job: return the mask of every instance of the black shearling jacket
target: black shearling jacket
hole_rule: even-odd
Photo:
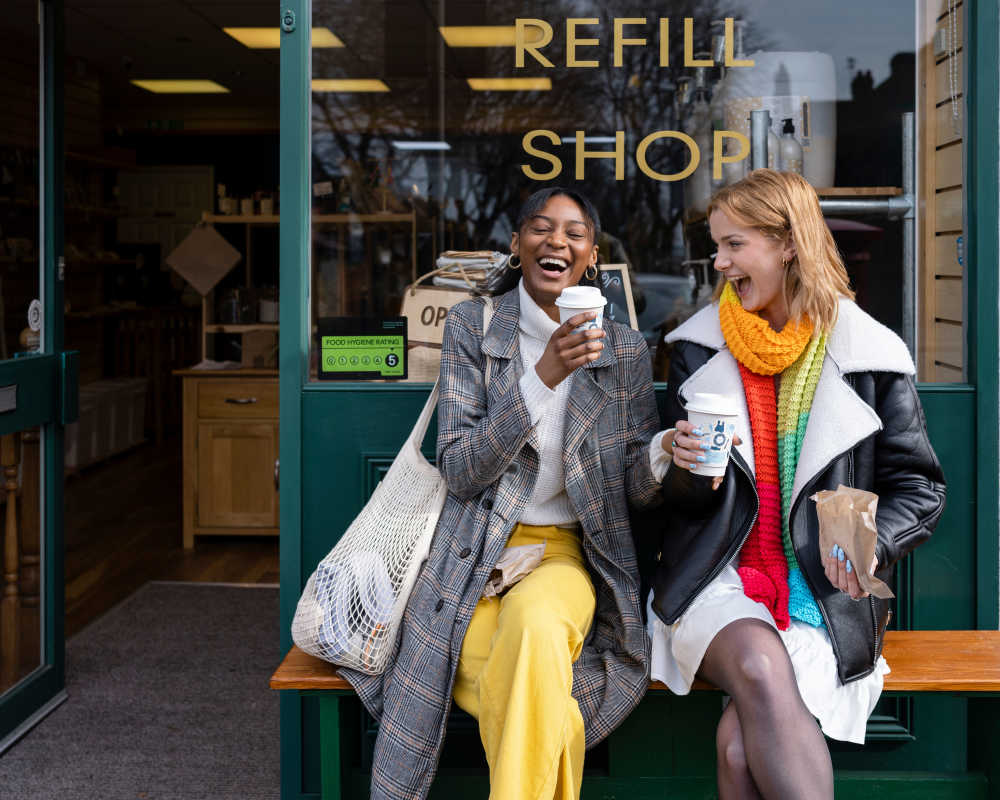
[[[826,358],[813,401],[792,492],[791,535],[796,557],[824,617],[837,660],[840,678],[846,683],[870,674],[881,651],[882,637],[890,616],[889,601],[871,597],[856,602],[832,586],[825,576],[818,547],[818,520],[811,494],[843,484],[877,493],[878,577],[891,585],[895,562],[930,536],[944,508],[944,476],[927,436],[924,415],[914,386],[912,361],[902,341],[850,301],[842,300],[838,320],[828,338]],[[666,505],[654,580],[653,610],[667,624],[673,623],[726,564],[736,557],[755,520],[759,505],[753,471],[751,435],[738,368],[719,329],[717,305],[702,310],[667,337],[674,345],[669,376],[666,427],[687,416],[683,406],[696,390],[738,395],[745,411],[738,431],[745,443],[733,450],[722,487],[713,492],[708,479],[671,466],[662,482]]]

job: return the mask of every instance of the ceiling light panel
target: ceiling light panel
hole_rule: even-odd
[[[211,80],[171,79],[134,79],[129,82],[138,87],[153,93],[172,94],[209,94],[230,93],[229,89]]]
[[[224,27],[222,31],[251,49],[279,49],[281,33],[280,28],[261,27]],[[313,27],[312,32],[312,45],[313,49],[324,48],[337,48],[344,47],[344,43],[327,27]]]
[[[376,79],[312,79],[312,91],[317,92],[390,92],[389,88],[382,80]]]
[[[515,26],[440,26],[439,30],[449,47],[485,47],[514,46],[516,30]]]
[[[475,91],[547,91],[552,89],[552,83],[550,78],[545,77],[541,78],[468,78],[468,85]]]

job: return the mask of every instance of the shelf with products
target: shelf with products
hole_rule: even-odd
[[[242,240],[229,234],[223,234],[243,256],[242,270],[235,269],[202,298],[202,360],[235,360],[229,357],[238,352],[243,368],[276,366],[277,340],[279,325],[277,318],[277,231],[263,241],[252,233],[260,226],[276,226],[278,215],[224,215],[202,212],[202,222],[215,226],[244,226],[245,230]]]
[[[381,252],[391,252],[397,266],[405,264],[410,274],[402,281],[407,284],[417,278],[418,232],[421,217],[416,210],[403,212],[393,211],[325,213],[313,212],[311,220],[316,231],[330,231],[330,235],[321,234],[322,244],[317,240],[317,247],[325,249],[331,254],[329,259],[316,258],[316,264],[322,263],[314,275],[314,317],[321,315],[366,315],[377,313],[373,298],[378,294],[375,285],[385,271],[386,262],[376,260],[380,230],[395,228],[397,240],[393,246],[382,243]],[[242,244],[237,246],[245,256],[246,286],[253,287],[252,275],[256,258],[252,232],[267,226],[278,226],[281,215],[240,215],[203,212],[202,222],[223,228],[244,225],[245,231]],[[241,333],[239,330],[221,331],[218,320],[212,319],[211,310],[215,303],[215,294],[205,298],[205,353],[209,352],[207,336],[211,333]],[[364,236],[365,246],[358,251],[364,253],[359,264],[349,263],[351,248],[349,237]],[[400,226],[409,228],[406,242],[398,239]],[[355,229],[356,225],[362,230],[359,235]],[[321,294],[325,302],[320,303]]]

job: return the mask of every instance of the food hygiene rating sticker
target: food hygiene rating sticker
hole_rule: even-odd
[[[319,379],[331,380],[405,379],[407,375],[406,351],[407,347],[407,322],[405,317],[382,319],[345,317],[321,318],[318,323],[319,353]]]

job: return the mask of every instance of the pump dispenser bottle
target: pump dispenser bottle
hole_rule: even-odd
[[[802,174],[803,154],[801,145],[795,138],[795,129],[791,118],[784,118],[783,123],[782,135],[779,144],[779,157],[778,161],[780,170]]]

